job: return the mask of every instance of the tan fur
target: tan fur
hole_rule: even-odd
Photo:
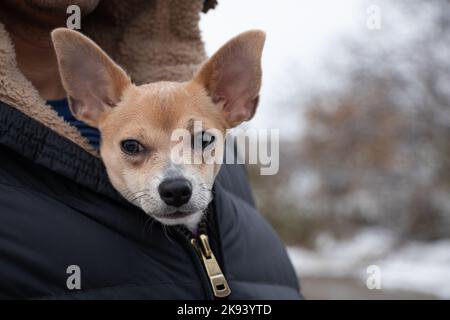
[[[137,202],[148,214],[158,215],[162,212],[167,215],[167,208],[163,205],[154,203],[162,200],[156,195],[158,186],[167,171],[176,170],[178,174],[189,178],[194,187],[193,196],[198,196],[196,202],[192,199],[190,206],[192,213],[198,214],[195,221],[182,220],[183,223],[195,223],[211,199],[211,190],[214,179],[220,167],[218,163],[206,164],[174,164],[171,157],[171,151],[178,141],[171,141],[172,133],[177,129],[183,128],[194,134],[191,124],[201,120],[202,130],[217,129],[225,136],[225,130],[251,118],[256,108],[255,99],[258,95],[261,81],[261,66],[260,62],[264,39],[264,33],[260,31],[252,31],[241,34],[227,43],[209,60],[203,66],[194,78],[185,82],[158,82],[137,86],[131,82],[125,72],[110,59],[95,43],[79,33],[65,29],[57,29],[51,33],[58,59],[62,81],[70,99],[71,109],[77,118],[99,128],[102,136],[102,140],[100,152],[112,183],[124,197],[135,203],[139,193],[144,193],[147,198]],[[121,142],[128,139],[137,140],[143,147],[144,151],[134,156],[121,151]],[[217,152],[222,155],[223,145],[217,145]],[[164,223],[168,221],[158,219]]]
[[[152,176],[157,171],[164,167],[170,159],[170,150],[174,143],[171,139],[171,133],[178,128],[188,128],[190,119],[202,121],[204,129],[216,128],[225,133],[226,126],[219,109],[213,104],[203,88],[193,83],[158,83],[140,87],[130,87],[123,96],[121,103],[106,114],[99,123],[99,128],[102,133],[102,158],[106,165],[110,178],[119,189],[127,184],[122,173],[127,170],[136,170],[136,176]],[[117,152],[117,146],[125,137],[132,137],[137,139],[148,149],[150,154],[136,163],[134,159]],[[220,168],[214,168],[214,173]]]

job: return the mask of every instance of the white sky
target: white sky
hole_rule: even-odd
[[[219,0],[218,6],[202,17],[200,25],[208,54],[210,55],[229,39],[241,32],[251,29],[261,29],[266,32],[267,38],[263,56],[263,84],[260,104],[255,118],[248,124],[252,127],[263,128],[281,128],[280,133],[282,137],[301,132],[301,118],[299,114],[292,114],[280,109],[283,104],[289,103],[290,98],[295,90],[301,83],[311,85],[319,85],[327,80],[326,72],[320,68],[325,63],[324,58],[333,59],[333,42],[340,40],[342,35],[349,35],[365,29],[366,11],[363,0],[347,0],[343,1],[323,0]]]

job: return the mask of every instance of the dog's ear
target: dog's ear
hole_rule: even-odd
[[[261,57],[265,39],[265,32],[257,30],[251,30],[243,33],[230,40],[213,55],[200,69],[193,80],[204,86],[211,97],[214,103],[219,104],[223,109],[225,119],[229,127],[233,127],[244,121],[250,120],[253,116],[257,107],[262,74],[261,67]]]
[[[116,64],[90,39],[78,32],[63,28],[59,28],[54,30],[51,34],[58,62],[62,83],[68,95],[69,102],[71,111],[76,118],[92,126],[98,126],[98,121],[102,113],[115,106],[120,100],[125,89],[131,85],[131,81],[123,70]]]

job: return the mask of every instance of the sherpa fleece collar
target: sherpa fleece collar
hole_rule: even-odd
[[[38,121],[62,136],[78,145],[93,155],[97,152],[91,147],[86,139],[80,135],[76,128],[71,126],[67,123],[49,106],[45,102],[40,96],[38,92],[19,70],[16,62],[14,48],[4,25],[0,22],[0,101],[7,103],[26,115]],[[0,118],[5,116],[0,112]]]

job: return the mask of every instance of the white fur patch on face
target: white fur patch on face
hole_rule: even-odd
[[[153,172],[151,177],[144,178],[140,177],[140,179],[132,174],[124,177],[127,182],[127,192],[123,195],[126,199],[144,210],[151,217],[165,225],[184,225],[192,231],[195,230],[203,215],[203,211],[207,208],[212,198],[212,185],[214,180],[213,176],[207,178],[206,182],[195,168],[181,165],[177,165],[170,163],[165,169],[156,174]],[[188,180],[192,186],[192,195],[188,202],[179,207],[168,205],[161,199],[158,189],[159,185],[166,179],[172,179],[175,178],[183,178]]]
[[[182,225],[186,226],[189,230],[193,232],[196,230],[199,223],[200,222],[203,215],[203,211],[199,211],[199,212],[194,213],[186,217],[174,219],[158,217],[153,217],[160,222],[165,225]]]

